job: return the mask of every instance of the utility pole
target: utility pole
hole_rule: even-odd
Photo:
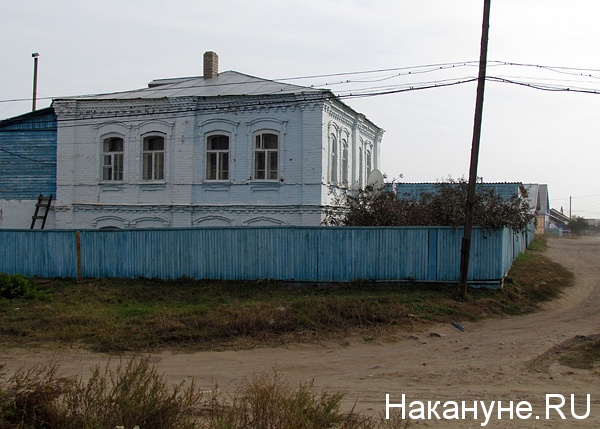
[[[459,298],[464,299],[467,293],[467,285],[471,242],[473,223],[473,213],[475,200],[477,176],[477,170],[482,123],[484,92],[486,73],[488,40],[489,32],[489,23],[491,0],[484,0],[484,12],[482,28],[481,44],[477,93],[471,156],[467,199],[466,204],[464,233],[462,241],[461,252],[459,287]]]
[[[569,218],[572,219],[572,196],[570,196],[569,199]]]
[[[34,58],[34,67],[33,84],[33,88],[32,107],[32,111],[36,111],[37,86],[37,79],[38,61],[39,53],[35,52],[37,53],[32,53],[32,57]]]

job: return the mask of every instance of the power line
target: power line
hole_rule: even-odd
[[[343,85],[374,83],[404,77],[437,72],[445,70],[455,70],[467,67],[474,67],[478,64],[475,60],[449,63],[438,63],[414,66],[335,73],[282,78],[273,80],[279,82],[299,80],[318,79],[332,77],[375,75],[385,73],[385,76],[375,76],[371,79],[348,79],[311,85],[306,88],[321,88],[325,91],[327,87]],[[490,61],[488,67],[517,67],[541,69],[556,73],[600,80],[600,76],[593,75],[600,72],[600,70],[569,67],[552,66],[501,61]],[[543,85],[538,82],[523,82],[514,77],[497,77],[498,81],[531,87],[535,89],[552,90],[560,90],[578,92],[596,93],[600,91],[587,88],[580,88],[568,89],[564,86],[558,86]],[[40,100],[49,100],[65,98],[94,98],[104,94],[87,94],[82,96],[39,97]],[[188,80],[194,80],[200,77],[181,78],[177,85],[178,90],[191,88],[195,85],[182,85]],[[30,98],[14,98],[10,99],[0,100],[0,103],[30,101]],[[204,85],[205,88],[221,87],[235,85],[240,83],[219,83],[221,84]],[[153,91],[158,92],[171,89],[173,85],[162,85],[152,88]],[[135,90],[118,92],[114,94],[126,94],[148,89],[142,88]],[[373,91],[373,88],[357,88],[353,92],[362,92]],[[414,83],[413,86],[423,85],[423,83]],[[572,80],[564,80],[564,82],[572,82]],[[459,79],[466,80],[467,76]]]

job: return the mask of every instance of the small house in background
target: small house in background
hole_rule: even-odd
[[[421,183],[395,183],[392,185],[394,191],[398,196],[400,198],[412,199],[419,200],[422,194],[428,194],[435,193],[440,183],[426,182]],[[493,188],[497,194],[506,199],[510,199],[513,195],[523,195],[521,187],[525,186],[519,182],[506,183],[478,183],[477,186],[483,186],[487,188]]]
[[[25,229],[32,227],[39,228],[42,223],[32,223],[32,217],[36,211],[36,205],[40,196],[47,198],[56,194],[57,185],[56,181],[57,165],[56,161],[57,147],[57,120],[53,108],[46,108],[1,121],[0,122],[0,228]],[[54,227],[53,211],[49,211],[45,226]]]
[[[514,196],[519,196],[524,197],[526,191],[528,203],[532,212],[536,217],[536,233],[541,234],[546,232],[550,223],[550,205],[548,193],[548,186],[545,184],[525,184],[518,182],[492,183],[479,183],[476,185],[494,189],[497,194],[506,199],[510,199]],[[399,198],[414,199],[418,199],[425,193],[435,193],[439,183],[395,183],[390,185]]]
[[[554,235],[563,235],[563,231],[569,231],[568,226],[571,219],[570,217],[564,214],[561,207],[561,210],[551,209],[550,211],[548,232]]]
[[[363,189],[371,171],[378,168],[383,130],[340,100],[331,91],[282,83],[233,71],[219,72],[217,54],[205,52],[203,76],[154,80],[144,89],[100,95],[54,99],[51,108],[3,121],[0,125],[0,161],[11,168],[2,166],[0,200],[4,220],[0,228],[28,228],[39,194],[55,194],[47,228],[67,229],[76,228],[93,229],[262,225],[318,226],[332,200],[332,189]]]
[[[525,184],[528,194],[529,204],[536,216],[536,234],[543,234],[548,231],[550,224],[550,203],[547,184]]]

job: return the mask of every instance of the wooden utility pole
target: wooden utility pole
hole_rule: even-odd
[[[484,12],[482,29],[478,84],[471,155],[467,200],[466,204],[464,233],[462,241],[461,254],[459,286],[459,298],[464,299],[467,293],[467,285],[471,242],[473,222],[473,212],[476,192],[477,170],[482,122],[485,81],[486,77],[487,54],[491,0],[484,0]]]

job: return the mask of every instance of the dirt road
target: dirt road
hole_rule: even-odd
[[[469,408],[473,408],[473,401],[478,401],[478,419],[473,419],[473,411],[466,411],[466,420],[436,419],[436,412],[422,419],[414,421],[412,427],[559,428],[600,428],[600,370],[576,370],[560,365],[556,359],[561,344],[578,336],[586,336],[600,333],[600,238],[587,237],[582,239],[550,238],[547,255],[573,271],[576,277],[576,286],[566,292],[562,298],[545,306],[543,311],[531,315],[486,321],[474,324],[465,324],[465,331],[461,332],[450,323],[436,326],[426,332],[403,336],[395,342],[367,342],[357,339],[348,345],[329,344],[291,345],[286,348],[184,354],[162,353],[153,355],[152,359],[166,378],[177,382],[194,377],[202,388],[210,389],[216,381],[223,390],[230,390],[244,378],[270,371],[276,367],[292,383],[314,379],[316,387],[346,393],[344,407],[351,407],[356,401],[356,408],[371,413],[385,412],[387,393],[391,403],[400,403],[404,393],[406,400],[405,412],[412,411],[418,416],[418,404],[411,401],[441,401],[435,410],[442,418],[445,409],[452,418],[452,408],[441,406],[447,401],[465,402]],[[67,351],[61,350],[31,354],[12,352],[0,352],[0,362],[6,362],[8,371],[53,359],[58,361],[64,374],[85,374],[93,364],[106,364],[107,356],[79,350]],[[562,420],[558,412],[552,408],[546,420],[546,394],[562,394],[567,401],[562,410],[566,418]],[[587,412],[586,393],[591,395],[590,413],[586,419],[576,420],[570,408],[571,394],[575,395],[575,414],[582,416]],[[526,420],[518,418],[527,414],[526,407],[517,415],[516,404],[524,400],[532,405],[531,416]],[[494,404],[493,415],[486,421],[480,400],[487,409]],[[497,401],[501,401],[504,409],[498,417]],[[509,401],[513,401],[513,419],[510,420]],[[399,408],[391,408],[390,413],[401,412]],[[431,331],[442,336],[430,336]],[[557,403],[558,396],[550,402]]]

